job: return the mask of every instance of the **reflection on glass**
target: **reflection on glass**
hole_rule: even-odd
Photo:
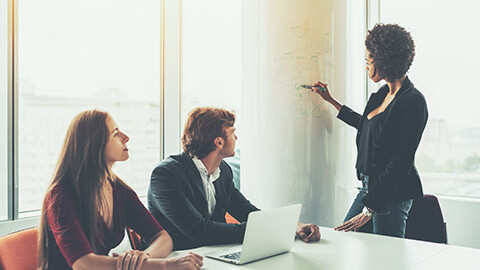
[[[430,116],[417,156],[416,163],[422,178],[425,192],[431,193],[480,197],[480,122],[474,117],[480,114],[478,103],[480,96],[476,81],[480,56],[480,37],[476,34],[480,19],[476,12],[480,7],[480,2],[464,0],[457,1],[454,5],[446,2],[407,0],[398,5],[398,1],[382,0],[381,6],[381,22],[386,23],[397,23],[407,28],[413,35],[416,45],[416,56],[409,74],[416,87],[426,96]],[[435,6],[435,12],[429,11]]]
[[[59,0],[50,0],[42,1],[27,0],[19,2],[19,105],[19,210],[21,218],[40,209],[45,190],[51,178],[68,125],[75,115],[83,110],[96,108],[108,111],[131,139],[129,143],[130,157],[128,161],[117,165],[114,171],[136,190],[139,196],[145,196],[151,170],[159,160],[160,132],[160,106],[159,102],[160,84],[160,48],[161,10],[160,1],[151,0],[143,1],[141,5],[134,1],[119,1],[111,0],[99,1],[87,0],[73,4]]]

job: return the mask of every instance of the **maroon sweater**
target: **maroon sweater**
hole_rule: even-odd
[[[74,198],[72,191],[67,188],[63,185],[59,185],[46,195],[47,217],[51,232],[48,236],[54,239],[57,245],[50,247],[49,264],[49,269],[70,269],[75,261],[86,254],[94,253],[81,225],[79,218],[77,205]],[[101,221],[103,230],[101,234],[106,247],[97,252],[100,255],[107,255],[110,250],[118,245],[124,239],[125,226],[130,227],[149,243],[163,228],[143,205],[138,198],[135,192],[128,189],[120,183],[117,182],[113,184],[113,231],[109,230],[105,222]],[[51,199],[56,196],[55,202]]]

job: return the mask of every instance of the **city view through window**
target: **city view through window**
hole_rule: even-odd
[[[128,144],[130,156],[128,161],[118,163],[113,170],[135,190],[139,196],[145,196],[151,171],[160,160],[160,67],[161,13],[160,1],[148,0],[139,5],[131,1],[94,1],[90,0],[74,3],[57,0],[37,1],[27,0],[19,2],[18,69],[18,113],[19,209],[20,217],[38,214],[47,187],[52,175],[69,124],[75,115],[86,109],[99,109],[109,112],[122,130],[131,138]]]
[[[480,121],[474,119],[480,113],[478,102],[480,96],[476,80],[480,58],[480,38],[474,34],[467,34],[479,32],[477,27],[480,23],[480,19],[476,12],[480,7],[479,1],[461,0],[453,6],[446,1],[403,1],[401,5],[392,0],[380,0],[380,19],[382,23],[397,23],[411,32],[416,44],[416,55],[409,74],[410,78],[417,88],[425,95],[429,111],[429,119],[415,160],[424,186],[424,192],[472,197],[480,197]]]

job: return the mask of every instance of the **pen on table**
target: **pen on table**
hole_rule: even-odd
[[[300,86],[303,88],[309,89],[316,88],[320,91],[326,91],[326,88],[325,88],[318,86],[306,85],[304,84]]]

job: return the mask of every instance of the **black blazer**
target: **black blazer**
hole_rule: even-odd
[[[385,111],[385,120],[379,137],[376,143],[372,161],[370,165],[368,193],[362,201],[367,206],[377,211],[385,209],[388,202],[402,201],[422,197],[423,193],[419,175],[414,164],[415,154],[428,119],[428,113],[426,101],[422,93],[418,91],[407,77],[404,81],[402,86],[390,104],[391,108]],[[370,96],[362,116],[346,106],[342,107],[337,117],[351,126],[357,128],[356,144],[358,149],[360,135],[363,122],[369,113],[381,105],[389,90],[388,85],[384,85],[378,91]],[[360,180],[359,171],[357,175]]]
[[[211,218],[208,214],[208,207],[202,180],[197,168],[190,157],[185,152],[178,155],[170,156],[157,165],[152,174],[148,194],[148,208],[153,215],[172,237],[175,250],[193,248],[204,245],[234,243],[242,242],[245,230],[247,217],[250,212],[259,210],[247,200],[235,187],[232,181],[233,177],[231,169],[224,160],[220,165],[220,176],[214,183],[216,194],[216,207]],[[225,218],[225,212],[228,212],[240,222],[240,224],[227,224]]]

